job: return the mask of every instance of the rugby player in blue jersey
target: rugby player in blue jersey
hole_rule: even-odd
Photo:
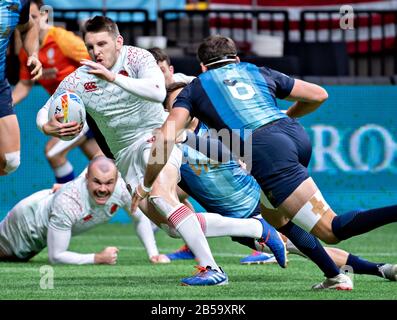
[[[170,148],[174,145],[176,137],[183,131],[194,117],[204,122],[208,127],[229,132],[231,141],[225,141],[231,150],[241,156],[235,149],[243,148],[243,155],[253,176],[259,184],[263,192],[276,210],[262,210],[262,215],[292,241],[294,245],[320,267],[326,277],[325,281],[313,286],[313,289],[326,289],[353,290],[353,284],[350,278],[342,273],[326,252],[316,237],[327,243],[335,243],[397,220],[397,206],[393,206],[365,211],[354,211],[337,216],[327,203],[313,180],[308,174],[307,168],[311,155],[311,144],[308,135],[296,119],[316,110],[328,97],[327,92],[317,85],[293,78],[266,67],[260,68],[250,63],[240,63],[234,42],[230,38],[216,35],[205,39],[197,50],[203,73],[180,93],[167,120],[159,131],[152,149],[152,156],[147,167],[143,185],[138,185],[133,200],[133,208],[137,206],[142,197],[148,194],[144,191],[151,186],[162,169],[162,165],[153,162],[155,155],[164,154],[167,160]],[[296,101],[284,114],[277,106],[276,98]],[[237,134],[240,143],[231,143]],[[355,262],[347,260],[349,265]],[[251,147],[251,152],[244,153]]]
[[[15,28],[18,28],[21,34],[24,48],[28,55],[27,65],[31,70],[32,81],[40,78],[42,73],[42,67],[38,57],[39,44],[38,37],[39,34],[38,29],[29,17],[30,1],[23,0],[0,1],[0,175],[6,175],[15,171],[19,167],[20,161],[20,133],[18,121],[12,105],[11,89],[5,75],[6,61],[6,55],[9,42]]]
[[[178,185],[191,196],[208,212],[217,212],[226,216],[243,219],[260,215],[260,187],[253,177],[241,167],[240,163],[234,160],[221,163],[205,157],[186,143],[182,145],[184,159],[181,169],[181,181]],[[355,274],[365,274],[378,276],[393,281],[397,281],[397,264],[383,263],[373,263],[338,248],[326,247],[325,249],[339,268],[349,264]],[[258,241],[252,238],[232,237],[232,239],[256,250],[257,254],[244,258],[244,261],[263,262],[274,262],[274,258],[262,252],[264,248]],[[172,110],[172,105],[178,95],[187,84],[180,82],[171,84],[167,88],[167,96],[165,102],[165,106],[168,110]],[[188,129],[194,130],[195,135],[205,137],[209,130],[202,122],[192,120],[192,126]],[[185,246],[183,249],[167,256],[172,259],[193,259],[195,255]],[[287,250],[291,253],[302,255],[300,251],[286,238]],[[227,150],[223,148],[222,153],[226,155]],[[307,231],[301,230],[302,235]],[[268,207],[272,206],[267,202]]]

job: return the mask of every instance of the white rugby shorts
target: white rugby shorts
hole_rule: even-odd
[[[146,169],[149,159],[153,136],[150,133],[149,135],[145,135],[129,147],[122,149],[116,156],[116,163],[117,167],[125,181],[131,186],[133,191],[139,183],[143,181]],[[171,153],[167,163],[176,167],[178,171],[178,183],[180,180],[180,168],[182,161],[182,151],[175,145]]]

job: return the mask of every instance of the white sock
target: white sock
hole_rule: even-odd
[[[195,213],[201,225],[206,237],[234,236],[239,237],[261,238],[263,229],[261,222],[259,220],[250,218],[250,219],[229,218],[218,214],[205,212],[207,213]]]
[[[195,215],[189,208],[184,205],[178,205],[168,217],[170,223],[179,233],[187,245],[193,253],[198,261],[200,265],[204,267],[209,266],[213,269],[220,270],[214,259],[211,252],[209,245],[205,236],[202,230],[199,222]]]
[[[72,164],[68,161],[67,160],[64,164],[56,168],[54,168],[55,177],[60,178],[67,176],[71,173],[73,172],[73,168]]]
[[[134,223],[137,235],[145,248],[149,258],[153,256],[159,255],[159,253],[154,235],[151,222],[149,218],[138,209],[134,215]]]

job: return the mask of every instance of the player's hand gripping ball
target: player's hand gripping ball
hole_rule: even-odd
[[[74,121],[81,125],[83,125],[86,119],[86,113],[84,104],[82,100],[78,95],[73,92],[67,91],[62,91],[56,96],[52,99],[49,110],[48,115],[49,121],[55,114],[63,114],[63,117],[58,119],[61,123],[69,123]],[[77,136],[64,136],[60,138],[63,140],[71,140]]]

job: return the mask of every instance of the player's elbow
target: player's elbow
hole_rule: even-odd
[[[166,97],[166,91],[165,87],[164,87],[157,85],[156,86],[156,92],[153,96],[153,100],[156,102],[163,103]]]
[[[48,257],[50,264],[62,264],[63,262],[61,255],[62,254],[49,253]]]
[[[318,86],[315,91],[316,91],[314,95],[313,96],[313,101],[317,103],[321,103],[325,102],[328,98],[328,94],[326,90],[323,88]]]

